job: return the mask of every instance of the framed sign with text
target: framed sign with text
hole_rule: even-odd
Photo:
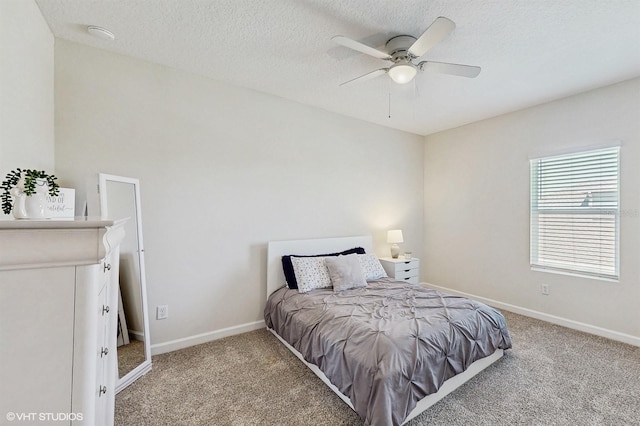
[[[75,211],[75,189],[67,188],[59,188],[59,195],[53,196],[47,195],[47,199],[49,211],[49,216],[52,218],[73,218]]]

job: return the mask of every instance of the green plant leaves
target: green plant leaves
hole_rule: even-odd
[[[37,182],[37,179],[46,179],[49,189],[49,195],[54,196],[59,195],[59,186],[56,181],[57,177],[54,175],[50,175],[43,171],[31,169],[22,169],[18,168],[9,172],[0,186],[2,193],[0,195],[0,199],[2,203],[2,209],[5,214],[10,214],[13,206],[10,190],[18,184],[18,183],[23,172],[25,176],[25,189],[24,191],[27,196],[34,194]]]

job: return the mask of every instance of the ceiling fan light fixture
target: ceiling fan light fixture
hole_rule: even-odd
[[[417,71],[427,71],[455,75],[470,78],[476,78],[482,69],[477,66],[429,61],[424,61],[414,64],[412,60],[418,60],[430,49],[441,41],[455,29],[455,23],[449,19],[441,16],[436,19],[417,39],[410,35],[398,35],[391,38],[385,44],[385,52],[344,36],[336,36],[331,39],[343,46],[376,58],[386,60],[394,63],[388,68],[382,68],[352,79],[341,84],[342,85],[368,80],[386,73],[397,84],[406,84],[410,82],[416,77]]]
[[[405,84],[413,80],[416,75],[417,71],[416,67],[411,64],[407,63],[403,63],[394,65],[389,69],[388,73],[393,81],[399,84]]]

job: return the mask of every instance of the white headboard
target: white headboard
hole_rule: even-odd
[[[286,284],[282,266],[281,256],[286,255],[296,254],[303,255],[308,255],[319,254],[343,251],[351,248],[358,247],[364,248],[367,253],[373,253],[372,236],[355,236],[351,237],[316,239],[281,241],[268,242],[267,269],[267,297],[273,292]]]

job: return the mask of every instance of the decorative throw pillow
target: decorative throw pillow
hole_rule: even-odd
[[[326,257],[325,262],[333,286],[334,292],[337,292],[354,288],[366,287],[367,283],[365,279],[361,265],[357,254],[352,254],[336,257]]]
[[[365,254],[364,248],[360,247],[356,247],[340,252],[324,254],[312,255],[288,255],[282,256],[282,262],[284,275],[288,286],[291,289],[297,289],[298,287],[295,274],[293,268],[291,258],[294,257],[321,257],[334,256],[345,255],[354,253],[359,254]]]
[[[325,257],[292,257],[291,260],[297,283],[298,291],[301,293],[307,292],[314,289],[331,287],[331,282],[328,270],[325,264]]]
[[[380,278],[384,278],[389,277],[376,256],[372,254],[359,254],[357,256],[364,274],[366,281],[370,281],[375,280]]]

